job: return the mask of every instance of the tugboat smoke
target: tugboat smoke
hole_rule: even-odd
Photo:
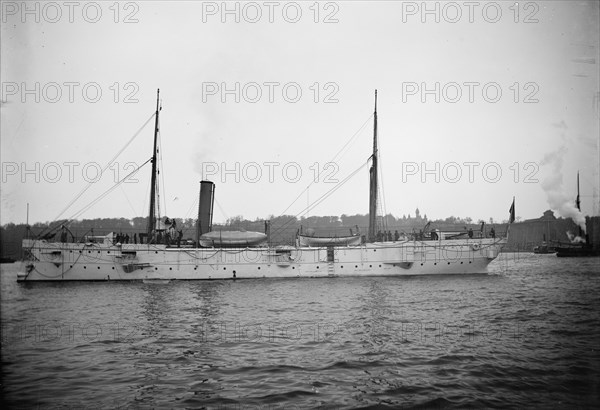
[[[563,185],[563,174],[562,170],[563,160],[567,152],[567,148],[563,145],[555,151],[546,154],[540,163],[540,167],[547,165],[550,169],[549,175],[541,183],[542,188],[546,194],[548,203],[551,209],[555,210],[564,218],[571,218],[585,233],[586,229],[586,223],[585,218],[581,211],[577,208],[571,195],[564,194]]]
[[[568,231],[567,230],[566,234],[569,239],[571,243],[584,243],[586,242],[585,239],[579,236],[574,235],[572,232]]]

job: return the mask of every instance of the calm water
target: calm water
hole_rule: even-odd
[[[409,408],[600,408],[600,258],[564,259],[549,255],[504,254],[489,266],[490,274],[477,276],[172,282],[168,284],[110,283],[16,284],[17,265],[2,265],[1,283],[2,357],[2,394],[11,408],[193,408],[226,409],[361,408],[372,407]]]

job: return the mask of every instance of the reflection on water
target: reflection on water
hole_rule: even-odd
[[[153,283],[112,283],[16,284],[16,268],[2,264],[2,366],[4,398],[12,408],[117,407],[150,408],[247,408],[254,406],[281,408],[295,404],[298,408],[331,407],[350,408],[382,405],[392,407],[555,407],[599,407],[600,357],[596,344],[600,337],[597,321],[600,311],[600,280],[598,259],[567,260],[545,255],[502,254],[490,267],[490,275],[386,278],[338,278]]]

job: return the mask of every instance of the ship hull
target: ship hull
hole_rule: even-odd
[[[584,246],[580,247],[558,247],[556,251],[557,257],[589,257],[600,256],[600,249],[596,248],[592,248],[591,246]]]
[[[23,240],[23,246],[28,259],[24,261],[17,281],[66,281],[147,280],[195,280],[265,278],[326,277],[361,276],[394,276],[438,274],[469,274],[486,273],[488,264],[497,257],[506,239],[479,239],[475,240],[458,240],[387,242],[345,247],[247,248],[169,248],[163,245],[115,245],[91,243],[51,243],[41,240]]]

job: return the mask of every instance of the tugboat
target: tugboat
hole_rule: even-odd
[[[600,244],[595,244],[590,243],[589,235],[584,235],[583,230],[579,226],[579,234],[576,238],[569,234],[570,243],[559,243],[559,246],[556,246],[556,251],[557,257],[587,257],[600,256]],[[577,208],[581,213],[581,206],[579,186],[579,171],[577,177],[577,191],[576,204]]]
[[[587,243],[577,243],[573,244],[567,244],[560,246],[556,248],[557,252],[557,257],[595,257],[600,256],[600,248],[595,247],[591,244]]]
[[[544,234],[543,236],[543,240],[541,244],[534,247],[533,249],[533,253],[536,254],[551,254],[556,253],[556,249],[552,246],[549,246],[547,242],[546,241],[546,235]]]
[[[555,248],[551,246],[548,246],[548,245],[545,241],[541,243],[543,244],[538,245],[533,248],[533,253],[536,254],[553,254],[557,252]]]

